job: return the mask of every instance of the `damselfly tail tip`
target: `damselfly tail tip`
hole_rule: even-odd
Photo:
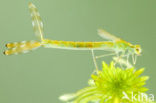
[[[16,54],[26,53],[35,49],[41,46],[41,43],[40,42],[31,40],[32,41],[26,41],[18,42],[10,43],[6,44],[6,47],[9,49],[3,52],[5,55],[9,55]]]
[[[10,55],[14,54],[18,54],[18,53],[10,49],[11,50],[7,50],[2,53],[7,56]]]
[[[8,51],[7,50],[3,52],[4,55],[8,55]]]
[[[10,55],[14,54],[18,54],[17,48],[11,48],[13,49],[9,49],[3,52],[3,54],[7,56]]]
[[[9,48],[8,47],[8,45],[10,43],[7,43],[6,45],[5,43],[5,47]]]
[[[7,43],[5,46],[5,47],[9,48],[13,48],[18,45],[17,44],[16,42],[12,43]]]

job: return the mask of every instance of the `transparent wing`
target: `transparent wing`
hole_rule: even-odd
[[[43,38],[43,23],[41,19],[40,15],[37,9],[34,4],[30,3],[29,4],[29,9],[31,14],[32,20],[32,24],[34,31],[35,34],[42,42]]]
[[[98,29],[98,35],[105,39],[115,41],[117,41],[121,39],[113,35],[102,29]]]

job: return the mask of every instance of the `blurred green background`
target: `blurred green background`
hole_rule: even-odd
[[[33,31],[31,23],[31,20],[28,8],[28,2],[31,0],[0,0],[0,53],[0,103],[59,103],[58,97],[65,93],[71,93],[76,91],[86,86],[94,67],[90,51],[75,51],[56,49],[51,49],[39,48],[39,49],[29,53],[20,55],[6,56],[2,54],[5,49],[5,43],[26,40],[36,40],[35,34],[33,36]],[[156,40],[156,0],[34,0],[33,2],[37,7],[39,11],[44,22],[45,38],[48,38],[58,40],[87,41],[102,41],[104,40],[97,35],[97,28],[103,28],[121,38],[134,44],[140,44],[143,49],[143,54],[138,59],[137,68],[145,67],[146,69],[143,75],[148,75],[151,77],[147,83],[146,87],[150,88],[149,93],[156,94],[156,89],[155,91],[156,84],[155,80],[156,76],[155,62],[156,54],[156,48],[155,44]],[[100,67],[103,59],[109,63],[110,57],[105,58],[97,60]],[[96,52],[96,54],[102,54],[102,52]]]

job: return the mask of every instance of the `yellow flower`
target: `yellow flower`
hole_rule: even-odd
[[[148,95],[144,93],[148,90],[148,89],[144,87],[146,81],[150,77],[146,76],[139,76],[143,73],[144,69],[145,68],[138,69],[140,70],[135,70],[135,68],[134,67],[130,68],[122,69],[118,67],[117,68],[115,67],[113,62],[112,61],[110,65],[107,65],[104,61],[103,63],[103,67],[102,71],[98,71],[96,75],[94,74],[91,75],[91,80],[89,80],[89,86],[83,89],[82,89],[75,93],[71,94],[64,95],[59,98],[64,101],[68,101],[68,103],[151,103],[153,102],[149,101]],[[142,95],[146,95],[146,96],[142,96]]]

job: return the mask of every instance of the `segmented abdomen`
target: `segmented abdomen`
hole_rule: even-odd
[[[108,48],[109,49],[113,47],[114,45],[114,43],[112,42],[78,42],[68,41],[64,41],[50,40],[44,40],[43,42],[43,46],[49,48],[58,48],[73,49],[101,49]]]
[[[22,53],[26,53],[32,50],[41,46],[40,42],[36,41],[21,41],[23,42],[18,42],[10,43],[6,44],[6,48],[7,46],[8,50],[4,51],[4,54],[7,55],[17,54]]]

